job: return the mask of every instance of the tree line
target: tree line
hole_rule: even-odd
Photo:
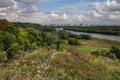
[[[62,27],[66,30],[69,30],[81,32],[95,33],[98,33],[111,35],[115,35],[119,36],[120,34],[120,27],[116,26],[64,26]]]

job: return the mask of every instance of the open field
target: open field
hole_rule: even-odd
[[[94,38],[90,40],[80,40],[81,45],[75,46],[77,45],[71,45],[70,47],[74,48],[83,52],[88,53],[92,52],[93,51],[97,51],[95,50],[100,51],[107,50],[111,48],[113,46],[120,48],[120,42],[118,41],[114,41],[102,39]]]

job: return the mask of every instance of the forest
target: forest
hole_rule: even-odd
[[[101,39],[93,38],[91,36],[82,34],[78,35],[63,31],[64,30],[58,31],[57,32],[53,26],[43,26],[38,24],[30,23],[10,22],[6,20],[0,20],[0,79],[3,80],[120,80],[120,42],[118,41],[113,41]],[[97,28],[96,26],[96,32],[100,33],[119,35],[120,30],[118,29],[110,28]],[[64,29],[85,31],[88,31],[88,33],[91,29],[94,33],[93,28],[85,27],[86,28],[73,27],[75,28],[69,27],[64,27]]]

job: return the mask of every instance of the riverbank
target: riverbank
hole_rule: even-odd
[[[62,28],[54,28],[58,31],[63,30],[67,32],[71,32],[70,33],[79,35],[82,34],[89,35],[94,38],[106,39],[109,40],[120,41],[120,36],[112,35],[102,34],[98,33],[94,33],[82,32],[70,30],[66,30]]]
[[[120,27],[118,26],[83,26],[85,27],[81,26],[67,26],[62,28],[65,30],[69,30],[81,32],[93,33],[104,34],[109,35],[113,35],[120,36]]]

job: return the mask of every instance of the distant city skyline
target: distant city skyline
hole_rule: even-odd
[[[77,25],[82,24],[99,25],[120,25],[120,0],[0,0],[0,19],[6,19],[15,22],[29,22],[43,24],[48,24],[46,25],[53,24],[63,25],[68,24],[75,24]]]

